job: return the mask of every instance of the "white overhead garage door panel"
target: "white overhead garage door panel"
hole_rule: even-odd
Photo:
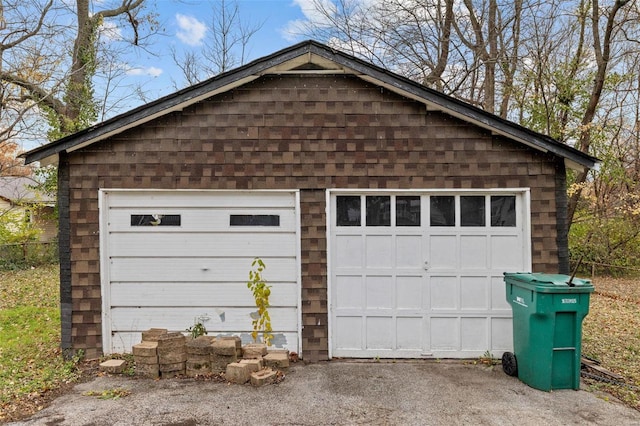
[[[101,190],[101,249],[103,300],[103,331],[105,352],[127,352],[141,339],[141,332],[152,327],[183,331],[198,321],[203,322],[210,335],[229,334],[240,335],[245,343],[251,341],[251,314],[256,311],[254,299],[247,285],[249,271],[254,257],[261,257],[267,266],[263,276],[272,287],[270,314],[275,337],[273,345],[300,352],[300,301],[298,193],[293,191],[179,191]]]
[[[330,335],[332,357],[440,357],[457,358],[476,357],[488,351],[498,355],[512,347],[511,309],[505,298],[503,271],[530,271],[530,243],[526,189],[483,192],[362,192],[332,191],[329,196],[330,212]]]

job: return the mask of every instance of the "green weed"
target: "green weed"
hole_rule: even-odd
[[[132,392],[128,390],[123,388],[114,388],[112,389],[107,389],[100,391],[89,391],[84,393],[83,395],[88,396],[94,396],[99,399],[108,400],[106,399],[115,400],[124,397],[129,396]]]

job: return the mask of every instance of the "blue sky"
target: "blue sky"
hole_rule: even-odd
[[[171,48],[175,49],[179,54],[186,51],[198,51],[207,36],[213,15],[213,2],[198,0],[158,0],[158,18],[166,35],[158,37],[150,49],[153,54],[133,52],[128,59],[129,64],[126,85],[143,84],[149,101],[176,91],[176,83],[184,83],[183,76],[171,57]],[[263,23],[262,27],[249,43],[249,54],[246,62],[264,56],[301,41],[305,37],[296,37],[291,32],[299,22],[306,20],[309,9],[307,5],[313,0],[237,0],[242,21],[250,23]],[[135,102],[127,102],[126,110],[135,106]],[[120,107],[118,112],[124,112]]]

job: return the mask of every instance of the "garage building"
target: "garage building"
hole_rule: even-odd
[[[265,277],[273,288],[270,308],[276,347],[288,348],[310,362],[339,357],[422,358],[465,358],[511,350],[511,309],[504,299],[504,271],[568,272],[566,169],[593,168],[598,160],[575,149],[317,42],[308,40],[26,153],[26,162],[56,163],[59,167],[62,339],[63,349],[84,351],[89,357],[128,350],[139,341],[141,332],[153,326],[182,331],[199,321],[214,335],[235,334],[249,342],[254,301],[246,285],[252,260],[261,257],[266,264]]]

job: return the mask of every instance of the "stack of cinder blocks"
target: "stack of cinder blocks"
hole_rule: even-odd
[[[158,356],[157,351],[158,343],[157,343],[159,336],[166,334],[169,331],[165,329],[159,329],[153,328],[142,333],[142,343],[133,346],[133,351],[134,361],[136,365],[136,373],[143,376],[153,378],[158,378],[160,374]]]
[[[277,370],[289,368],[289,353],[285,350],[268,351],[265,344],[249,344],[242,346],[240,338],[236,336],[222,337],[201,336],[195,339],[187,338],[180,332],[169,332],[165,329],[151,329],[142,333],[142,342],[132,347],[137,374],[150,378],[186,376],[193,377],[203,375],[224,373],[228,381],[242,384],[250,382],[256,387],[272,383],[277,379]]]
[[[212,343],[211,366],[212,373],[218,373],[225,372],[228,364],[237,362],[242,356],[242,347],[240,338],[235,336],[229,337],[219,337]]]
[[[197,338],[187,341],[186,346],[186,367],[185,372],[188,377],[195,377],[201,375],[206,375],[211,374],[212,343],[215,341],[215,337],[205,336],[201,336]]]
[[[167,333],[158,337],[157,345],[158,358],[160,374],[163,377],[174,377],[185,374],[186,361],[187,357],[186,348],[186,338],[181,332]]]
[[[277,369],[287,369],[289,365],[289,355],[288,351],[284,350],[268,352],[266,344],[248,344],[243,347],[243,359],[238,362],[230,363],[226,368],[226,379],[231,382],[243,384],[250,381],[253,386],[260,386],[273,383],[277,377]]]

